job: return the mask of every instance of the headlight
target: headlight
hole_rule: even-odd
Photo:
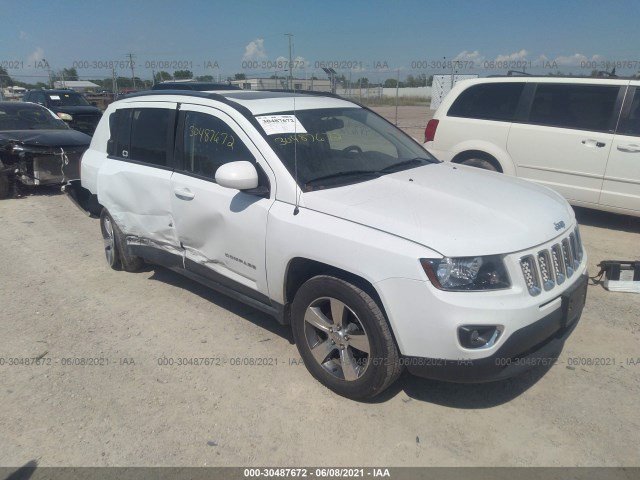
[[[431,283],[438,289],[453,291],[475,291],[505,289],[510,287],[510,281],[501,256],[495,256],[450,258],[434,259],[420,259],[421,263]]]
[[[65,121],[72,121],[73,119],[72,115],[65,113],[58,112],[57,115],[59,118]]]

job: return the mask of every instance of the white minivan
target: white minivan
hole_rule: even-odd
[[[418,143],[372,111],[331,94],[230,90],[213,92],[165,91],[138,94],[109,105],[82,160],[81,179],[65,186],[65,192],[87,212],[100,220],[105,256],[110,267],[134,272],[145,262],[159,264],[273,315],[280,323],[290,325],[300,354],[311,374],[330,389],[353,399],[374,397],[395,381],[404,369],[419,376],[453,381],[478,382],[502,379],[538,365],[552,365],[565,340],[578,323],[585,302],[587,261],[573,210],[558,193],[532,183],[471,168],[437,161]]]
[[[489,169],[531,180],[554,189],[575,205],[624,214],[640,216],[640,80],[612,78],[595,78],[518,76],[476,79],[459,82],[445,98],[425,129],[425,147],[439,159]]]

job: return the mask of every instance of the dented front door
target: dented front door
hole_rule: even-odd
[[[241,287],[248,294],[255,292],[268,296],[265,267],[265,239],[268,210],[273,203],[272,199],[246,194],[240,191],[219,186],[215,181],[215,172],[220,165],[234,161],[264,162],[259,152],[242,129],[226,113],[207,107],[182,105],[179,117],[177,155],[181,160],[171,178],[172,210],[179,239],[184,250],[185,268],[220,283],[228,283],[233,288]]]

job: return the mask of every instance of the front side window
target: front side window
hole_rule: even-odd
[[[398,171],[438,162],[415,141],[371,111],[361,108],[333,108],[284,112],[256,117],[267,135],[272,146],[298,184],[306,191],[339,186],[368,180]]]
[[[608,131],[619,90],[619,86],[580,85],[564,84],[543,84],[537,85],[529,116],[529,123],[558,127],[604,132]]]
[[[524,82],[507,82],[503,83],[491,83],[475,85],[462,92],[454,102],[446,115],[450,116],[501,121],[513,121],[516,109],[522,92],[524,87]]]
[[[183,169],[187,172],[215,180],[215,173],[220,166],[227,163],[237,161],[249,161],[255,164],[255,159],[233,130],[224,122],[220,119],[204,113],[187,111],[183,113],[184,117],[183,148]]]

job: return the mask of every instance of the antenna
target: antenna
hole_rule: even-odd
[[[299,201],[301,193],[302,193],[298,184],[297,155],[297,126],[296,103],[296,99],[295,84],[293,80],[292,73],[293,67],[291,62],[292,54],[292,48],[291,44],[292,34],[286,34],[289,38],[289,55],[290,59],[289,68],[289,74],[290,82],[293,92],[294,129],[294,165],[295,187],[295,205],[293,213],[296,216],[299,212]]]
[[[295,187],[295,197],[296,195],[295,207],[293,213],[296,216],[299,212],[299,200],[301,193],[299,191],[297,165],[297,126],[296,103],[296,94],[294,90],[293,97],[294,123],[294,165]]]

